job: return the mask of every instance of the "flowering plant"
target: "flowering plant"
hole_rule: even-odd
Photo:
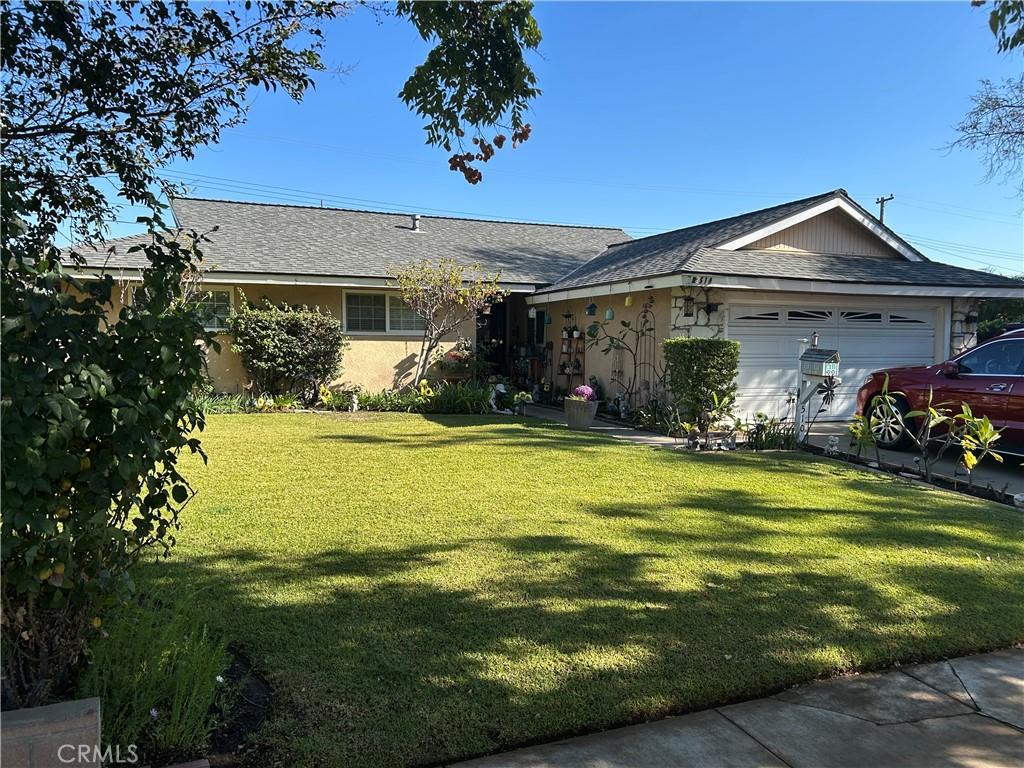
[[[597,399],[596,394],[593,388],[587,385],[581,385],[573,389],[572,393],[567,396],[567,399],[582,401],[592,401]]]

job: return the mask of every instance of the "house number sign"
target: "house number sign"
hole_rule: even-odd
[[[712,281],[712,276],[708,275],[692,275],[688,277],[688,282],[684,280],[685,284],[700,286],[710,285]]]

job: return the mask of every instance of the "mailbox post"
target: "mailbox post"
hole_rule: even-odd
[[[799,359],[799,385],[796,408],[795,423],[797,437],[800,441],[805,437],[806,405],[817,390],[819,385],[827,379],[832,379],[839,383],[839,368],[840,358],[838,350],[817,347],[817,333],[813,337],[812,345],[803,351]]]

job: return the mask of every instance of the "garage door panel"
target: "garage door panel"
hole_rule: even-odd
[[[759,410],[778,416],[792,415],[792,406],[787,404],[788,395],[797,388],[797,358],[802,345],[798,340],[819,333],[819,346],[838,349],[841,357],[840,383],[832,408],[821,419],[849,419],[855,408],[856,392],[869,373],[882,368],[909,365],[925,365],[933,362],[934,336],[934,311],[893,308],[879,309],[838,308],[826,306],[741,306],[730,307],[729,336],[741,343],[738,383],[737,414],[750,419]]]

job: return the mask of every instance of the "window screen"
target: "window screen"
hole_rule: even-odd
[[[230,291],[209,291],[200,302],[200,310],[205,330],[222,331],[227,329],[228,325],[227,321],[231,311]]]
[[[389,319],[391,331],[422,331],[424,327],[424,319],[418,314],[405,302],[397,296],[390,296],[389,301]]]
[[[352,332],[364,331],[375,332],[386,332],[386,298],[384,294],[347,293],[346,298],[346,330]]]

